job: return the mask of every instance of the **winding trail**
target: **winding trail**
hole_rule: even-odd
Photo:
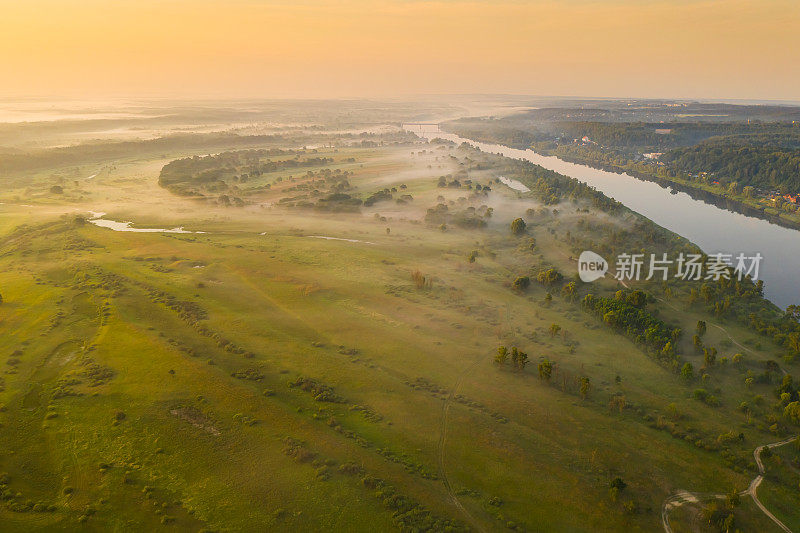
[[[740,492],[741,496],[750,496],[761,511],[785,532],[792,533],[792,531],[768,510],[758,499],[757,490],[763,479],[765,471],[760,455],[764,448],[773,448],[785,445],[799,438],[795,436],[785,440],[774,443],[759,446],[754,451],[754,456],[759,473],[751,482],[747,490]],[[723,494],[697,493],[692,493],[685,491],[680,491],[666,499],[662,507],[662,523],[666,533],[672,533],[668,517],[668,511],[687,503],[696,503],[702,500],[710,500],[715,498],[723,499],[727,496]],[[724,327],[707,320],[707,324],[721,330],[735,346],[752,355],[756,355],[752,350],[736,341]],[[676,311],[681,311],[672,304],[661,298],[657,299]],[[783,375],[788,373],[783,367],[779,367]]]
[[[782,441],[759,446],[754,451],[754,456],[759,472],[745,491],[739,492],[740,496],[750,496],[761,511],[786,533],[792,533],[791,529],[782,522],[762,504],[757,495],[757,490],[764,478],[765,470],[761,457],[762,451],[766,448],[772,449],[794,442],[799,436],[794,436]],[[673,533],[668,516],[670,511],[686,503],[697,503],[717,499],[725,499],[727,494],[693,493],[686,491],[679,491],[666,499],[662,507],[662,523],[665,533]]]
[[[797,436],[775,443],[760,446],[754,450],[754,455],[759,471],[759,475],[755,477],[745,492],[751,496],[756,504],[775,524],[788,533],[792,533],[791,530],[776,517],[761,503],[757,495],[757,489],[763,480],[765,469],[761,460],[761,453],[765,447],[770,449],[788,444],[796,440]]]
[[[478,357],[475,362],[464,369],[458,377],[449,394],[443,403],[442,408],[442,414],[440,422],[440,434],[437,446],[437,450],[439,474],[444,484],[450,499],[453,504],[463,515],[475,530],[485,533],[485,529],[469,512],[459,500],[452,488],[446,473],[445,456],[448,417],[450,408],[454,398],[462,384],[464,379],[484,358]]]

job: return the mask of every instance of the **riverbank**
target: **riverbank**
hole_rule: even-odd
[[[540,154],[532,149],[521,149],[486,141],[486,136],[475,132],[468,137],[438,131],[421,133],[428,138],[439,137],[458,144],[466,142],[484,151],[529,161],[542,167],[585,183],[637,213],[691,242],[707,253],[744,254],[751,257],[760,254],[763,259],[760,264],[758,279],[765,281],[764,292],[767,299],[783,309],[800,301],[800,289],[797,285],[795,273],[800,267],[800,261],[795,252],[800,246],[800,234],[795,227],[776,223],[763,213],[730,203],[724,199],[695,189],[644,176],[636,177],[619,169],[607,170],[596,165],[572,162],[558,156]]]
[[[580,157],[571,152],[565,154],[563,150],[551,149],[537,145],[534,150],[543,155],[557,157],[568,162],[585,165],[596,169],[620,174],[624,173],[638,179],[673,187],[678,191],[687,193],[695,199],[748,216],[755,217],[789,229],[800,230],[800,213],[791,214],[784,212],[777,208],[770,208],[765,206],[756,198],[749,198],[742,194],[732,195],[726,191],[724,186],[711,183],[704,183],[678,177],[667,177],[645,172],[630,165],[617,165],[598,161],[589,157]]]

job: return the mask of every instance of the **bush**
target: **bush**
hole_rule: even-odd
[[[530,278],[527,276],[522,276],[516,278],[512,284],[513,289],[519,292],[524,292],[529,288],[530,284]]]
[[[709,393],[704,389],[701,388],[694,391],[694,398],[710,406],[715,407],[719,405],[719,400],[713,395]]]
[[[417,289],[422,290],[430,290],[432,287],[432,280],[430,277],[423,275],[418,269],[412,273],[412,279]]]

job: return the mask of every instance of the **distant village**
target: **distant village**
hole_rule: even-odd
[[[747,197],[757,199],[766,206],[781,208],[787,211],[797,211],[800,206],[800,193],[785,193],[776,189],[770,190],[755,187],[747,186],[739,190],[735,190],[736,194],[740,193]],[[736,183],[723,184],[713,178],[713,174],[706,172],[688,173],[690,178],[707,182],[719,186],[730,186]],[[665,164],[659,158],[664,152],[641,153],[638,159],[664,168]],[[584,146],[592,145],[604,148],[587,136],[572,140],[573,144]],[[655,129],[656,134],[670,134],[672,130],[668,128]]]

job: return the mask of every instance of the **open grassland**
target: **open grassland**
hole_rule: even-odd
[[[232,184],[244,171],[231,168],[225,186],[200,200],[178,196],[157,184],[161,167],[184,153],[120,162],[59,193],[7,189],[0,212],[0,406],[0,467],[3,502],[0,513],[3,531],[130,530],[226,531],[303,530],[383,531],[392,530],[654,531],[661,527],[661,503],[676,490],[714,493],[745,490],[756,471],[751,450],[792,427],[768,421],[776,384],[758,380],[745,387],[746,375],[763,372],[764,360],[786,368],[780,349],[734,320],[712,317],[700,306],[688,306],[681,290],[663,298],[656,283],[641,287],[659,296],[647,308],[667,324],[684,332],[676,348],[699,372],[688,381],[580,307],[580,298],[589,292],[610,297],[622,286],[610,279],[579,287],[576,299],[561,295],[561,284],[536,284],[536,273],[554,267],[572,280],[577,235],[600,242],[625,236],[638,220],[632,213],[609,214],[580,199],[546,207],[532,194],[520,194],[497,182],[500,162],[472,150],[443,144],[388,143],[384,146],[290,147],[298,158],[329,158],[322,164],[267,173]],[[796,480],[774,482],[768,475],[761,490],[764,503],[789,524],[798,524]],[[349,212],[333,209],[323,171],[347,173],[345,195],[362,200],[388,189],[388,196]],[[116,232],[85,221],[88,211],[103,211],[108,219],[136,222],[136,227],[187,228],[188,234]],[[719,348],[718,363],[701,378],[702,358],[690,339],[699,319],[709,322],[704,344]],[[520,372],[493,362],[499,344],[516,347],[530,355],[530,364]],[[770,524],[748,499],[737,510],[741,527],[765,530]],[[676,531],[705,528],[698,508],[683,507],[672,518]],[[529,222],[525,236],[512,236],[508,223],[522,215]],[[551,377],[541,380],[536,365],[545,359],[556,364]],[[446,223],[427,215],[437,203],[449,206]],[[535,280],[526,291],[512,289],[514,280],[527,274]],[[221,195],[241,197],[243,207],[228,207]],[[716,402],[696,400],[698,387],[713,395]]]

